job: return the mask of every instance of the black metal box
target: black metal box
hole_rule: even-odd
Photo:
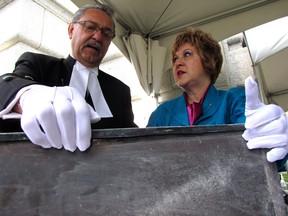
[[[280,186],[280,181],[275,164],[266,162],[266,150],[248,150],[246,144],[241,135],[244,129],[243,125],[226,125],[222,126],[212,126],[122,129],[104,130],[93,130],[93,136],[94,140],[90,148],[85,152],[78,151],[71,153],[64,150],[46,149],[31,144],[23,133],[0,134],[0,161],[1,165],[0,182],[0,215],[14,216],[19,215],[86,215],[178,215],[189,215],[200,216],[209,215],[218,216],[229,215],[278,216],[287,215],[286,208]]]

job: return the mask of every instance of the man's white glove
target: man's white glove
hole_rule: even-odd
[[[91,122],[96,122],[101,119],[97,113],[93,109],[85,100],[75,88],[67,86],[63,87],[50,87],[38,85],[23,93],[20,99],[20,104],[22,108],[21,127],[32,143],[42,146],[44,148],[49,148],[53,147],[59,149],[63,147],[71,152],[75,151],[78,147],[80,151],[85,151],[90,146],[91,138]]]
[[[258,94],[258,88],[257,84],[252,77],[248,77],[245,81],[246,103],[245,113],[246,119],[245,126],[246,130],[244,132],[242,136],[247,141],[247,146],[249,149],[264,148],[272,149],[267,152],[267,161],[272,162],[283,159],[288,153],[288,120],[286,115],[282,108],[278,106],[273,104],[265,105],[260,101]]]

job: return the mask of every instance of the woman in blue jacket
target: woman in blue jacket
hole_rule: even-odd
[[[221,70],[223,59],[220,46],[210,35],[200,30],[187,30],[177,37],[171,52],[172,56],[173,74],[176,84],[185,92],[179,97],[171,100],[160,105],[151,115],[147,126],[179,126],[202,125],[245,123],[245,88],[233,88],[227,91],[218,90],[213,86]]]
[[[196,29],[197,30],[187,30],[181,33],[177,36],[171,52],[172,58],[173,74],[176,84],[184,91],[181,96],[161,104],[151,115],[148,122],[148,127],[168,126],[210,125],[245,123],[246,130],[243,134],[243,138],[248,141],[247,145],[249,149],[260,148],[272,148],[267,154],[267,160],[271,162],[277,161],[279,170],[283,170],[285,164],[287,159],[288,145],[288,121],[284,111],[279,106],[273,105],[265,105],[260,102],[258,96],[258,88],[256,83],[251,77],[245,80],[245,88],[232,88],[228,91],[218,90],[213,86],[220,73],[223,61],[221,50],[218,42],[212,38],[210,34],[204,32]]]

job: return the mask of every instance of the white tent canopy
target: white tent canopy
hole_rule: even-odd
[[[147,94],[153,93],[157,93],[161,75],[171,68],[170,53],[169,51],[178,32],[182,29],[189,27],[198,27],[212,34],[214,38],[220,41],[229,37],[270,21],[287,16],[288,14],[288,0],[282,0],[203,0],[147,0],[143,1],[139,0],[99,0],[99,1],[112,7],[116,13],[116,36],[113,41],[114,43],[121,51],[135,66],[140,81]],[[98,0],[72,0],[79,7]],[[165,55],[163,69],[159,66],[162,62],[163,55],[154,54],[154,43],[158,50],[163,54],[167,50]],[[143,42],[132,45],[135,36],[138,40]],[[153,64],[158,61],[154,59],[159,57],[158,64]],[[144,59],[142,54],[147,56]],[[152,68],[159,67],[156,70]]]
[[[149,95],[153,92],[155,95],[159,94],[160,86],[161,73],[157,73],[163,70],[163,68],[166,52],[166,47],[160,47],[158,41],[154,41],[149,38],[146,41],[140,34],[132,34],[123,38],[124,43],[128,51],[130,57],[130,61],[131,61],[136,71],[141,85],[146,93]]]
[[[270,56],[288,47],[288,17],[284,17],[267,23],[251,29],[245,31],[245,33],[249,48],[252,59],[254,63],[258,63]]]
[[[261,87],[260,91],[261,95],[263,101],[267,103],[273,103],[277,104],[281,106],[286,110],[288,110],[288,68],[286,65],[288,58],[288,16],[267,23],[246,31],[245,32],[246,41],[248,46],[253,64],[253,68],[258,79]]]

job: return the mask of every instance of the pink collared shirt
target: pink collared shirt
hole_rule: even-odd
[[[199,103],[195,102],[194,102],[191,104],[188,103],[187,94],[188,93],[184,92],[186,104],[186,109],[187,107],[189,121],[190,125],[193,125],[196,120],[202,115],[202,105],[205,97],[207,93],[210,86],[211,85],[209,85],[206,90],[204,94],[200,100]]]

